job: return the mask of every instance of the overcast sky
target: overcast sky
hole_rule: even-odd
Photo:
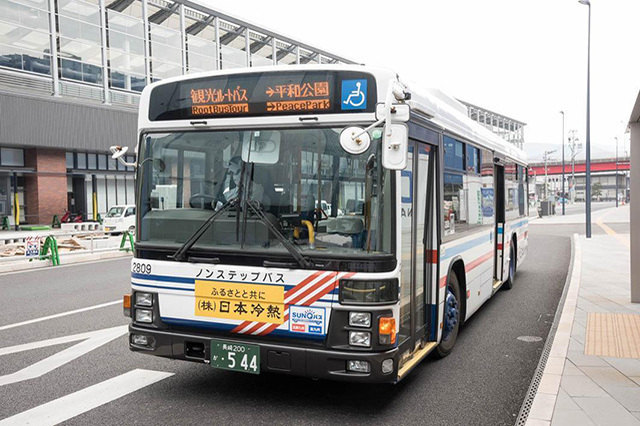
[[[358,62],[393,68],[404,79],[418,82],[425,87],[437,87],[455,97],[527,123],[524,142],[561,144],[562,130],[561,110],[565,110],[565,130],[577,129],[580,140],[585,142],[588,7],[575,0],[449,0],[396,1],[330,0],[300,2],[296,0],[246,0],[233,2],[213,0],[198,0],[212,7],[314,46]],[[607,150],[613,154],[615,148],[614,136],[621,138],[640,88],[640,0],[592,0],[591,55],[591,141],[596,151]]]

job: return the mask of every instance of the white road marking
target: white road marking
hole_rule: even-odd
[[[86,340],[18,371],[4,376],[0,376],[0,386],[6,385],[39,377],[119,337],[128,332],[128,325],[116,327],[54,339],[37,342],[0,349],[0,355],[4,355],[42,347],[84,339]]]
[[[0,426],[35,425],[55,425],[136,391],[173,375],[173,373],[136,369],[129,372],[41,405],[0,421]]]
[[[91,310],[109,306],[117,304],[122,303],[122,299],[118,300],[101,304],[78,309],[61,313],[38,318],[8,325],[0,326],[0,331],[39,322],[74,314],[84,312]]]

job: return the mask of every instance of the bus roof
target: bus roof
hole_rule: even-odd
[[[523,164],[527,163],[526,153],[489,130],[477,122],[468,117],[466,107],[454,98],[437,89],[424,89],[416,84],[406,84],[400,80],[395,72],[387,68],[365,66],[361,65],[334,65],[330,64],[318,65],[284,65],[244,68],[205,72],[170,78],[146,86],[142,93],[141,104],[141,112],[149,106],[149,96],[151,91],[158,86],[172,82],[225,75],[267,72],[323,70],[332,71],[356,71],[370,74],[375,78],[377,85],[377,100],[382,103],[386,97],[389,84],[400,84],[406,92],[411,93],[411,98],[406,102],[414,112],[424,116],[431,122],[449,132],[496,152],[500,156],[504,156]],[[140,113],[140,124],[146,123],[146,118]]]

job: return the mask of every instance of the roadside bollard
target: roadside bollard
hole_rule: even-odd
[[[60,263],[57,241],[53,236],[47,236],[40,254],[39,260],[43,260],[50,259],[52,263],[52,266],[58,266]],[[51,252],[49,255],[49,251]]]
[[[127,252],[131,250],[132,252],[134,249],[134,244],[133,235],[128,231],[124,231],[123,233],[119,251],[125,251]],[[127,241],[127,239],[129,243],[129,247],[125,246]]]

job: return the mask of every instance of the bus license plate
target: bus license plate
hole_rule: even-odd
[[[258,345],[243,344],[232,342],[216,340],[211,340],[211,367],[255,374],[260,374],[260,349]]]

